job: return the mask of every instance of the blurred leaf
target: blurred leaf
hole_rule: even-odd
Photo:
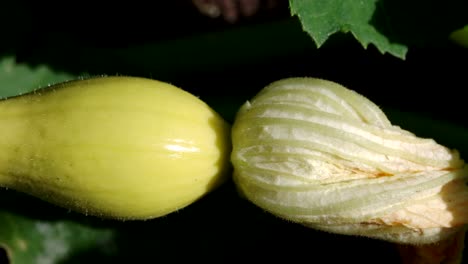
[[[462,28],[458,29],[451,33],[450,38],[452,41],[463,47],[468,48],[468,25],[466,25]]]
[[[14,57],[6,57],[0,60],[0,99],[18,95],[33,91],[34,90],[41,87],[50,85],[55,83],[72,79],[73,75],[61,72],[56,72],[43,65],[33,68],[30,67],[24,64],[17,64]]]
[[[112,249],[113,233],[112,229],[96,228],[71,221],[50,221],[33,219],[20,215],[4,211],[0,211],[0,248],[5,250],[9,263],[14,264],[44,264],[67,263],[73,259],[68,259],[79,253],[97,249],[103,251]]]

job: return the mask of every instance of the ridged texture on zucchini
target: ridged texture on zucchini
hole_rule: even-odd
[[[353,91],[333,82],[311,78],[291,78],[275,82],[266,87],[250,101],[245,103],[236,116],[232,131],[233,151],[231,157],[234,168],[234,179],[242,195],[258,206],[280,217],[318,229],[341,234],[359,235],[412,244],[428,243],[438,241],[455,233],[468,219],[468,190],[465,185],[468,175],[468,171],[457,152],[440,145],[433,140],[422,138],[391,124],[384,113],[371,101]]]
[[[230,149],[230,126],[214,111],[197,97],[170,84],[149,79],[129,77],[100,77],[63,83],[25,95],[0,101],[0,185],[36,196],[50,202],[82,213],[104,217],[123,219],[146,219],[165,215],[189,205],[221,184],[227,177]]]

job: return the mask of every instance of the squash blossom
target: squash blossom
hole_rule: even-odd
[[[465,225],[468,221],[468,169],[456,150],[452,150],[439,144],[432,139],[420,138],[412,133],[392,124],[378,106],[359,94],[333,82],[312,78],[291,78],[273,82],[262,90],[251,100],[245,103],[237,114],[232,130],[233,149],[231,157],[234,168],[234,179],[240,193],[254,204],[279,217],[316,229],[340,234],[370,237],[407,245],[424,245],[450,239],[464,230]]]

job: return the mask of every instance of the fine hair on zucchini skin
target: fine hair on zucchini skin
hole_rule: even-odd
[[[54,89],[58,89],[63,86],[65,86],[69,84],[73,84],[73,82],[79,82],[79,81],[92,79],[110,77],[117,77],[121,75],[115,75],[115,76],[104,74],[100,74],[102,75],[84,75],[74,78],[49,84],[47,85],[40,86],[32,89],[28,92],[12,95],[10,96],[0,97],[0,101],[8,99],[10,99],[23,96],[32,93],[46,93]],[[133,77],[131,76],[126,76],[122,75],[121,77]]]
[[[45,89],[8,99],[0,102],[0,126],[5,137],[0,143],[5,151],[0,157],[0,179],[1,186],[25,192],[53,203],[80,212],[105,218],[126,219],[148,219],[158,217],[187,206],[213,190],[226,180],[229,166],[230,138],[230,125],[204,102],[186,91],[164,82],[138,77],[96,77],[70,81],[50,86]]]

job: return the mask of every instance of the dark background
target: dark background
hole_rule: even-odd
[[[286,1],[276,9],[267,12],[263,10],[254,17],[242,19],[234,25],[225,22],[221,19],[210,19],[199,14],[189,1],[175,1],[129,2],[116,2],[111,5],[88,2],[59,2],[55,3],[15,1],[5,8],[0,19],[3,35],[0,46],[5,53],[14,53],[19,61],[31,64],[47,64],[57,70],[80,74],[98,75],[103,74],[135,75],[155,78],[173,83],[198,95],[252,95],[271,81],[290,76],[311,76],[331,79],[364,94],[379,105],[391,105],[404,110],[426,112],[432,116],[457,122],[464,121],[464,97],[460,96],[466,87],[466,82],[468,51],[447,41],[437,45],[431,45],[440,39],[435,38],[411,47],[405,61],[387,54],[381,55],[372,44],[365,50],[351,35],[337,34],[317,50],[311,38],[303,31],[297,19],[290,16]],[[420,28],[427,35],[428,28]],[[427,23],[429,28],[436,23]],[[422,22],[414,21],[418,26]],[[434,34],[438,32],[434,26]]]
[[[287,6],[232,24],[202,16],[187,1],[117,2],[105,6],[94,3],[59,2],[52,4],[42,2],[30,3],[18,1],[3,10],[0,20],[3,34],[0,46],[2,55],[15,55],[17,61],[35,65],[45,64],[56,70],[85,75],[131,75],[148,77],[170,82],[199,96],[231,123],[238,107],[270,82],[286,77],[299,76],[320,77],[338,82],[364,95],[385,109],[394,109],[393,116],[403,128],[414,129],[421,135],[430,137],[436,134],[440,141],[454,147],[461,146],[467,151],[466,142],[455,141],[448,130],[444,132],[446,124],[468,129],[465,91],[468,87],[468,51],[449,42],[435,46],[427,44],[411,47],[405,60],[381,54],[371,44],[366,50],[349,35],[338,34],[317,50],[312,40],[302,29],[296,18],[290,17]],[[163,218],[144,222],[112,222],[81,217],[43,203],[35,199],[11,192],[11,210],[41,218],[68,217],[93,224],[114,226],[122,230],[115,247],[119,253],[117,259],[92,252],[84,252],[75,258],[77,263],[94,260],[110,260],[125,263],[147,263],[193,261],[220,263],[229,262],[266,262],[283,260],[288,262],[325,263],[357,262],[362,263],[398,263],[396,250],[386,242],[322,233],[275,218],[238,197],[233,184],[229,182],[219,189],[187,208]],[[415,114],[425,118],[420,124],[407,117]],[[37,209],[25,211],[24,207]]]

